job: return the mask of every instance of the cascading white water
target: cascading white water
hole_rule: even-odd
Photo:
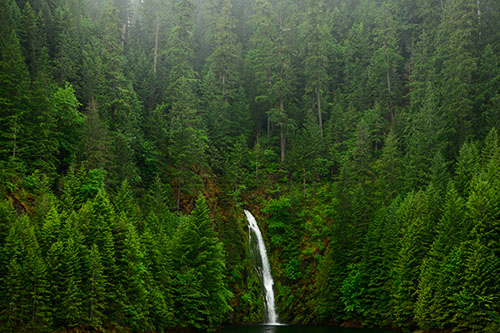
[[[252,240],[252,232],[254,233],[257,239],[258,250],[262,264],[262,269],[260,272],[262,277],[265,294],[265,300],[266,314],[267,324],[278,324],[277,318],[277,314],[275,308],[275,303],[273,287],[274,281],[271,272],[269,261],[267,256],[267,252],[265,246],[260,230],[254,217],[249,211],[245,210],[244,209],[247,219],[250,230],[249,235],[250,244]]]

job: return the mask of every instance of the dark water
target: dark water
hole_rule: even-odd
[[[387,333],[391,331],[380,329],[365,329],[347,328],[343,328],[327,326],[314,326],[306,325],[308,326],[296,325],[282,325],[278,326],[264,325],[251,325],[247,326],[230,326],[225,328],[219,332],[228,333]]]

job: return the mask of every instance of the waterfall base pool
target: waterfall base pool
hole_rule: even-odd
[[[231,326],[227,327],[218,332],[229,333],[388,333],[392,331],[382,329],[356,328],[348,328],[328,326],[299,325],[298,325],[253,325]]]

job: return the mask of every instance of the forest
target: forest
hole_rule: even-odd
[[[500,16],[499,0],[0,0],[0,331],[16,331],[166,331],[183,329],[214,330],[228,324],[263,322],[264,308],[259,279],[248,250],[249,232],[243,209],[251,211],[259,222],[267,247],[275,284],[276,303],[280,322],[390,328],[406,332],[500,332]]]

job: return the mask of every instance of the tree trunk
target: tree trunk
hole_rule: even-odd
[[[267,114],[267,140],[269,140],[270,132],[270,116],[268,112]]]
[[[156,23],[155,38],[154,55],[153,72],[156,73],[157,65],[158,46],[159,30],[159,19],[157,16]]]
[[[391,122],[394,122],[394,114],[392,108],[392,94],[391,85],[390,70],[387,52],[387,46],[384,42],[385,61],[386,67],[386,75],[387,87],[389,95],[389,108],[391,120]]]
[[[318,115],[318,119],[320,128],[321,136],[323,136],[323,130],[322,117],[321,104],[321,100],[320,89],[318,88],[316,88],[317,101]]]
[[[480,4],[480,0],[477,0],[477,11],[478,21],[478,25],[479,35],[481,35],[481,26],[480,28],[481,20],[481,13]]]
[[[92,273],[91,283],[92,289],[91,287],[92,295],[94,295],[95,289],[95,272]],[[92,320],[94,316],[93,312],[94,306],[93,297],[91,300],[90,309],[89,318]]]
[[[125,39],[126,29],[127,25],[128,24],[124,23],[122,24],[121,41],[121,46],[123,50]]]
[[[177,209],[180,210],[180,204],[181,194],[181,190],[182,186],[180,185],[178,186],[177,197]]]
[[[267,139],[269,142],[270,130],[270,125],[271,125],[269,112],[272,110],[272,104],[270,100],[269,101],[269,111],[267,114]],[[271,84],[268,78],[267,87],[267,88],[269,92],[271,88]],[[269,71],[267,74],[269,78],[270,74]]]
[[[303,196],[306,197],[306,171],[304,167],[303,172]]]
[[[13,141],[14,139],[13,146],[13,157],[16,157],[17,143],[17,116],[15,116],[14,121],[14,126]]]
[[[223,69],[223,72],[221,76],[222,90],[222,94],[224,101],[228,102],[227,99],[225,92],[225,91],[226,76]]]
[[[34,291],[32,315],[32,321],[35,322],[36,320],[36,313],[37,305],[36,300],[38,292],[37,291],[37,282],[38,280],[36,275],[35,274],[34,287]]]
[[[283,91],[280,87],[280,119],[279,123],[280,127],[280,137],[281,159],[281,163],[284,163],[285,157],[286,139],[285,134],[285,130],[283,122],[284,116],[284,112]],[[280,15],[279,32],[280,47],[279,52],[279,57],[280,59],[283,51],[283,45],[281,45],[283,38],[282,34],[283,30],[282,19]],[[280,75],[280,82],[283,83],[283,64],[281,64]]]
[[[281,156],[281,163],[283,163],[285,159],[285,153],[286,143],[285,130],[283,122],[284,111],[284,107],[282,94],[280,94],[280,136]]]

